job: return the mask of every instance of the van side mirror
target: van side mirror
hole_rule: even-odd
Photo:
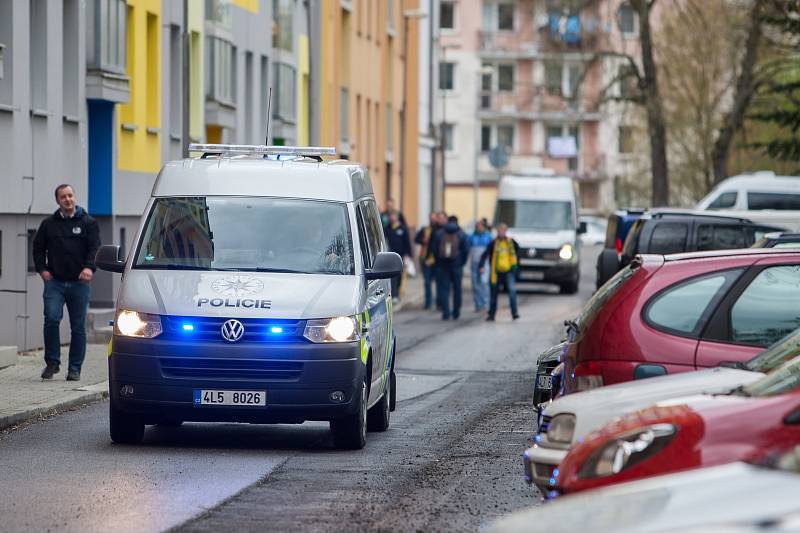
[[[580,223],[579,221],[579,225],[577,233],[579,234],[583,234],[587,233],[587,224],[585,221],[581,221]]]
[[[392,252],[380,252],[377,255],[372,268],[366,271],[365,275],[367,280],[387,279],[402,275],[403,270],[403,261],[399,254]]]
[[[102,245],[96,254],[95,259],[95,263],[98,269],[118,273],[123,273],[125,268],[125,261],[119,259],[120,245]]]

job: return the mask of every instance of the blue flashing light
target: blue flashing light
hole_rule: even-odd
[[[193,324],[187,323],[183,323],[182,326],[183,331],[187,332],[191,332],[195,329],[194,328]]]
[[[553,478],[556,479],[558,478],[559,474],[559,469],[557,468],[556,467],[553,471]]]
[[[556,483],[556,481],[552,476],[549,480],[549,484],[552,486],[554,486]]]
[[[270,332],[273,334],[279,334],[283,333],[283,328],[281,327],[274,326],[270,328]]]
[[[534,437],[534,440],[536,444],[540,444],[541,442],[541,436],[542,435],[538,434]]]

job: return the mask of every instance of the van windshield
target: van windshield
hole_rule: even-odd
[[[571,203],[567,201],[512,200],[498,200],[495,220],[495,224],[504,223],[512,228],[550,231],[555,230],[575,230],[575,221]]]
[[[174,197],[156,199],[147,219],[133,268],[177,270],[222,270],[311,273],[349,275],[355,273],[347,208],[341,203],[306,200],[270,198],[206,197]]]

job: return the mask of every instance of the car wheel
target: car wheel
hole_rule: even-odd
[[[367,387],[365,381],[361,387],[359,397],[357,401],[356,412],[339,419],[331,420],[330,425],[331,431],[333,435],[335,446],[340,449],[350,449],[354,450],[361,449],[365,446],[366,442],[367,424]]]
[[[110,435],[112,442],[120,444],[139,444],[143,440],[145,425],[141,418],[135,415],[125,413],[114,407],[113,402],[110,402],[109,408]]]
[[[384,393],[381,399],[369,410],[368,417],[368,431],[384,432],[388,430],[390,423],[391,401],[392,396],[391,373],[390,371],[390,380],[385,387]]]

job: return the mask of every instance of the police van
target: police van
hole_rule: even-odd
[[[333,148],[232,145],[191,145],[189,150],[202,156],[167,163],[158,175],[130,256],[123,260],[116,245],[101,246],[96,258],[98,268],[122,274],[109,355],[110,433],[114,443],[139,443],[148,424],[178,425],[184,421],[286,423],[327,420],[338,448],[359,449],[365,445],[367,430],[386,431],[395,402],[396,382],[394,367],[396,339],[392,323],[391,277],[402,274],[402,258],[387,250],[378,211],[367,169],[346,160],[323,161],[323,157],[336,154]]]

